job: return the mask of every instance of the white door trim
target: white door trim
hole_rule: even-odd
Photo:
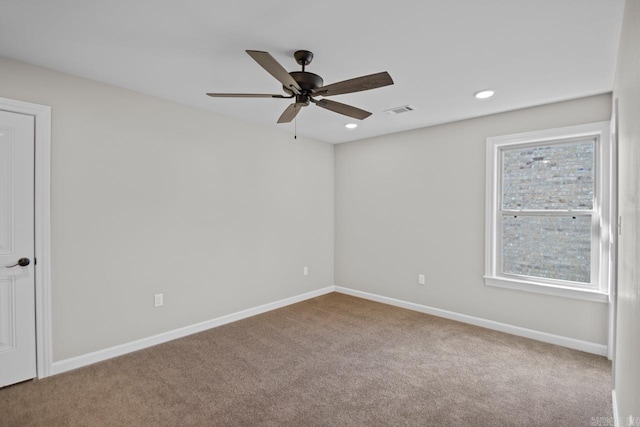
[[[611,217],[611,236],[610,240],[611,248],[610,294],[609,301],[608,350],[608,359],[612,361],[612,389],[615,389],[615,357],[617,314],[617,290],[618,262],[617,258],[618,250],[618,237],[621,227],[618,209],[618,99],[614,98],[612,106],[612,114],[610,127],[611,133],[611,197],[610,201]]]
[[[51,278],[51,136],[51,107],[47,106],[4,98],[0,98],[0,110],[29,115],[33,116],[35,120],[35,252],[35,289],[36,335],[37,369],[38,378],[43,378],[51,375],[52,367]]]

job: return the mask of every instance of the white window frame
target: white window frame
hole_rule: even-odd
[[[484,277],[486,285],[606,303],[609,295],[610,281],[611,220],[610,216],[611,200],[611,151],[609,122],[597,122],[588,124],[486,138],[486,202],[485,231],[485,273]],[[530,146],[542,146],[588,138],[595,140],[594,156],[595,168],[594,206],[592,211],[578,211],[572,212],[575,216],[586,213],[592,216],[591,283],[586,285],[574,282],[510,274],[501,271],[501,261],[502,247],[501,228],[502,154],[505,150]],[[539,210],[538,214],[553,215]]]

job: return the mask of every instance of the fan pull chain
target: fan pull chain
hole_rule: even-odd
[[[294,118],[294,139],[297,139],[297,118]]]

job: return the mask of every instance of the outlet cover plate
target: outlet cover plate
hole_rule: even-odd
[[[154,297],[154,306],[157,307],[163,306],[163,294],[155,294]]]

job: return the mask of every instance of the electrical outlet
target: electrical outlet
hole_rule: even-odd
[[[303,274],[304,276],[308,276],[309,272],[308,270],[308,266],[304,266],[303,269]]]
[[[163,306],[163,294],[155,294],[154,297],[154,306],[157,307]]]
[[[418,277],[418,284],[421,285],[425,285],[425,275],[423,274],[419,274]]]

